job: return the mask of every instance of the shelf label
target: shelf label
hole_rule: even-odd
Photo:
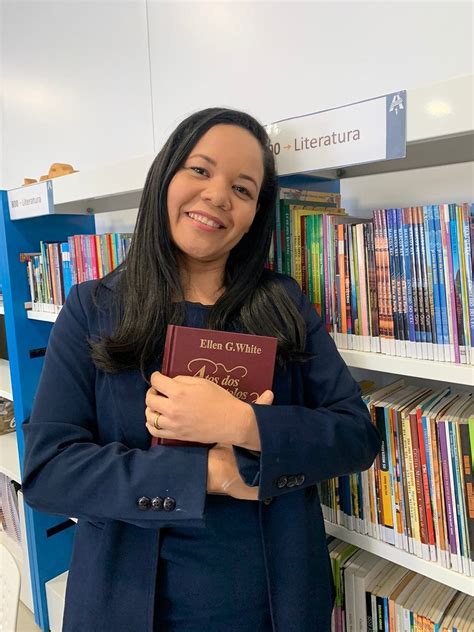
[[[352,165],[406,157],[406,90],[348,105],[279,121],[265,126],[270,137],[279,175],[287,175],[303,172],[344,167]]]
[[[30,218],[54,213],[53,183],[50,179],[46,181],[14,189],[8,191],[8,202],[10,217],[11,220]]]

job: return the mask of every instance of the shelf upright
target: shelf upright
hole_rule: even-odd
[[[23,421],[27,419],[31,412],[34,395],[37,388],[52,324],[28,319],[24,305],[30,298],[25,264],[20,262],[20,252],[38,252],[40,241],[67,241],[67,237],[73,234],[95,234],[95,217],[80,215],[49,215],[12,221],[9,214],[7,192],[0,191],[0,267],[2,274],[6,333],[9,355],[20,467],[23,474],[24,435],[20,430]],[[69,568],[75,524],[64,517],[46,515],[31,509],[25,503],[26,534],[29,556],[35,619],[38,626],[47,631],[49,627],[45,583]]]

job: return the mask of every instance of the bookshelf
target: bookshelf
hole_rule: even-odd
[[[4,273],[3,284],[7,337],[12,366],[12,391],[15,395],[15,408],[19,422],[28,417],[42,365],[41,357],[30,358],[30,351],[45,348],[56,314],[26,311],[23,304],[30,298],[23,265],[18,262],[18,253],[36,251],[40,240],[64,240],[73,233],[95,233],[94,214],[120,210],[137,209],[146,174],[155,156],[148,154],[90,171],[81,171],[53,181],[55,214],[12,222],[9,217],[6,191],[1,194],[0,237],[0,266]],[[474,77],[460,77],[424,88],[408,91],[407,159],[347,168],[336,172],[305,174],[306,181],[312,177],[331,179],[473,161],[472,147],[474,136],[470,106]],[[43,629],[48,629],[46,584],[67,571],[74,528],[65,529],[53,537],[47,538],[46,531],[59,525],[62,520],[57,517],[43,516],[25,506],[27,532],[36,620]],[[464,385],[473,385],[473,367],[423,360],[417,360],[341,349],[341,354],[348,365],[355,368],[443,381]],[[433,563],[429,563],[372,538],[350,531],[341,526],[325,523],[328,533],[462,591],[472,594],[471,579]],[[449,101],[452,113],[448,118],[429,115],[429,104],[443,99]],[[23,452],[22,438],[19,432],[18,443],[20,471]],[[295,177],[284,178],[284,186],[298,186]]]
[[[449,370],[449,383],[471,386],[474,384],[474,366],[450,363],[389,356],[385,354],[343,349],[338,350],[348,366],[354,368],[407,376],[414,376],[425,379],[441,381],[446,381],[446,370]],[[58,314],[51,313],[35,312],[28,309],[27,314],[29,319],[55,323]]]
[[[337,538],[411,570],[472,596],[474,595],[474,579],[446,568],[441,567],[439,564],[418,558],[389,544],[371,537],[348,529],[344,527],[325,520],[326,533]]]
[[[340,353],[347,365],[354,368],[420,378],[445,382],[448,378],[450,383],[470,386],[474,386],[474,366],[443,362],[439,362],[391,356],[380,353],[374,353],[351,350],[341,349]]]

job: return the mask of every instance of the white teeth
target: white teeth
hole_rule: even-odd
[[[220,224],[219,224],[208,218],[198,214],[192,213],[188,213],[188,216],[195,220],[214,228],[220,228]]]

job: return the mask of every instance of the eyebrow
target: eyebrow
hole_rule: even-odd
[[[210,157],[203,154],[194,154],[191,156],[189,156],[189,159],[196,157],[200,157],[207,161],[208,162],[213,166],[217,166],[217,165],[216,161],[211,158]],[[238,177],[252,182],[255,186],[258,192],[259,188],[255,179],[248,175],[240,173]]]

